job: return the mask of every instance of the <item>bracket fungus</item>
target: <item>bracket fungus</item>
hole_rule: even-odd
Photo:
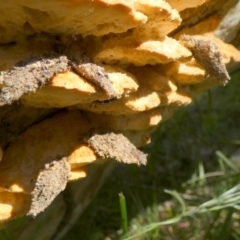
[[[189,105],[193,99],[206,90],[214,86],[226,84],[230,78],[227,71],[232,71],[240,66],[240,52],[233,46],[216,37],[214,33],[222,18],[221,14],[215,16],[215,21],[212,15],[221,10],[221,4],[216,4],[216,0],[180,1],[170,0],[166,1],[134,0],[124,1],[116,0],[80,1],[60,0],[38,1],[17,0],[1,2],[0,30],[0,212],[0,222],[6,222],[19,216],[28,215],[34,216],[43,211],[47,214],[52,200],[56,206],[61,205],[56,203],[63,196],[66,182],[86,178],[85,185],[80,181],[76,183],[77,191],[71,190],[72,199],[82,199],[87,196],[91,198],[99,188],[106,176],[105,172],[114,160],[124,163],[146,164],[146,155],[136,148],[149,144],[152,132],[164,121],[171,117],[177,107]],[[188,8],[197,9],[202,12],[207,9],[208,16],[194,16]],[[75,208],[75,214],[80,212],[80,208]],[[95,166],[95,177],[91,170]]]

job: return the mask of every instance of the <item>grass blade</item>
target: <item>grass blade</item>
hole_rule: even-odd
[[[222,160],[223,160],[223,162],[235,172],[239,172],[239,171],[238,167],[234,164],[220,151],[216,151],[216,155]]]
[[[165,221],[154,223],[147,225],[146,226],[142,228],[142,230],[135,234],[128,237],[126,237],[122,240],[130,240],[140,236],[153,230],[161,226],[167,225],[174,224],[180,221],[182,217],[181,215],[178,216]]]
[[[230,224],[230,222],[232,218],[233,212],[234,214],[234,209],[232,208],[231,207],[228,211],[228,213],[224,222],[222,226],[217,239],[222,240],[227,239],[230,232],[228,229]]]
[[[171,195],[176,198],[176,199],[180,204],[182,208],[182,213],[183,215],[186,211],[186,207],[184,202],[182,198],[177,191],[173,191],[165,190],[165,192]]]
[[[128,231],[128,227],[127,212],[125,197],[123,194],[124,193],[119,193],[120,210],[121,214],[122,226],[123,232],[125,235]]]

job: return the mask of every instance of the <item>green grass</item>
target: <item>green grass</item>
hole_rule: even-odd
[[[128,232],[128,225],[127,210],[125,198],[123,194],[121,192],[119,195],[120,208],[122,223],[122,229],[124,234],[127,234]]]
[[[227,173],[221,172],[217,175],[213,173],[205,174],[202,164],[199,165],[198,172],[192,179],[183,185],[185,190],[182,194],[175,191],[165,191],[173,197],[171,204],[171,209],[164,207],[157,212],[161,213],[165,213],[165,221],[159,221],[142,226],[139,225],[137,231],[133,230],[131,231],[121,239],[127,240],[136,239],[136,237],[140,237],[148,239],[154,239],[151,232],[157,229],[159,233],[157,239],[173,239],[178,239],[182,222],[187,226],[186,232],[181,236],[185,239],[187,236],[184,234],[188,233],[188,240],[192,237],[195,239],[229,239],[231,235],[237,236],[238,232],[234,230],[234,225],[238,225],[239,217],[235,217],[239,214],[240,206],[240,195],[239,170],[236,165],[235,168],[230,159],[226,158],[222,153],[218,152],[218,154],[222,160],[224,157],[224,168],[230,171]],[[168,228],[167,226],[171,225],[173,235],[169,238]],[[226,176],[228,180],[228,186],[226,186]],[[220,227],[216,228],[216,221]],[[222,193],[218,192],[221,187]],[[219,178],[214,183],[215,178]],[[175,216],[171,213],[175,212]],[[212,229],[216,229],[216,231],[212,231]],[[197,235],[193,233],[197,231]],[[202,231],[202,235],[198,233]],[[196,225],[196,220],[199,224]],[[207,199],[204,202],[203,199]],[[206,229],[206,224],[208,225]],[[204,225],[205,227],[201,229]]]

